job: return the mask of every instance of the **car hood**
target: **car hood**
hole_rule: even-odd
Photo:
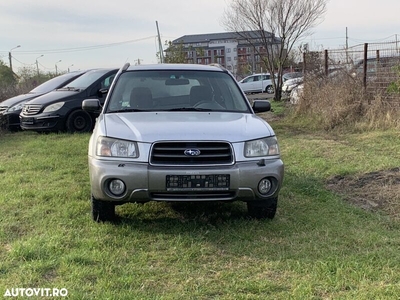
[[[25,94],[22,94],[8,99],[1,102],[0,105],[1,106],[5,106],[9,107],[17,104],[21,102],[30,100],[42,95],[44,95],[40,93],[29,93]]]
[[[104,132],[105,131],[106,136],[149,143],[160,140],[212,140],[238,142],[274,135],[273,130],[267,122],[255,115],[247,113],[193,112],[135,112],[131,113],[113,113],[100,115],[98,122],[105,124]]]
[[[30,104],[37,104],[46,105],[60,101],[67,101],[71,99],[75,99],[76,97],[81,95],[85,91],[81,92],[74,91],[60,90],[56,90],[51,92],[50,92],[34,99],[30,101]]]
[[[296,77],[298,78],[294,78],[286,80],[283,84],[284,85],[290,85],[297,84],[303,82],[304,78],[302,77]]]

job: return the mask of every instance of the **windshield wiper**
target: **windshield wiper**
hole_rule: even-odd
[[[56,90],[60,90],[75,91],[80,91],[81,89],[80,88],[70,87],[64,87]]]
[[[168,111],[212,111],[212,109],[203,108],[187,107],[183,107],[179,108],[175,108],[167,110]]]
[[[142,110],[134,108],[126,108],[124,109],[123,109],[108,111],[110,113],[116,113],[131,112],[140,112],[145,111],[147,110]]]

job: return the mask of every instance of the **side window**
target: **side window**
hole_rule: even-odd
[[[102,90],[104,88],[108,88],[110,87],[113,80],[115,76],[115,74],[113,74],[109,76],[102,80],[101,85]]]
[[[249,83],[253,81],[253,77],[249,77],[245,79],[244,78],[243,83]]]
[[[253,78],[255,79],[253,81],[255,82],[260,80],[259,76],[254,76]]]

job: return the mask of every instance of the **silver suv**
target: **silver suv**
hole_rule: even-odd
[[[254,113],[270,111],[270,103],[265,100],[255,100],[251,105],[233,77],[228,71],[217,65],[205,65],[167,64],[131,66],[127,64],[118,71],[102,108],[99,100],[89,99],[83,101],[82,108],[90,112],[101,110],[89,143],[88,157],[92,199],[92,216],[95,221],[106,221],[115,219],[115,206],[129,202],[142,203],[150,201],[192,202],[207,201],[246,201],[249,215],[256,218],[274,218],[276,211],[279,191],[283,180],[284,168],[275,134],[270,125]]]

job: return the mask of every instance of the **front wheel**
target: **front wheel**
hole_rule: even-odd
[[[115,204],[111,202],[107,201],[103,201],[95,199],[92,194],[91,201],[92,217],[94,221],[99,222],[111,221],[115,220],[116,217],[115,212]]]
[[[265,88],[265,92],[269,94],[273,94],[274,92],[274,87],[271,85],[269,85]]]
[[[86,111],[80,110],[74,110],[68,117],[66,123],[66,127],[68,132],[72,133],[89,132],[92,128],[93,120],[92,122],[92,117]]]
[[[248,213],[251,218],[260,219],[273,219],[276,213],[277,207],[278,197],[267,200],[250,201],[247,204]]]

